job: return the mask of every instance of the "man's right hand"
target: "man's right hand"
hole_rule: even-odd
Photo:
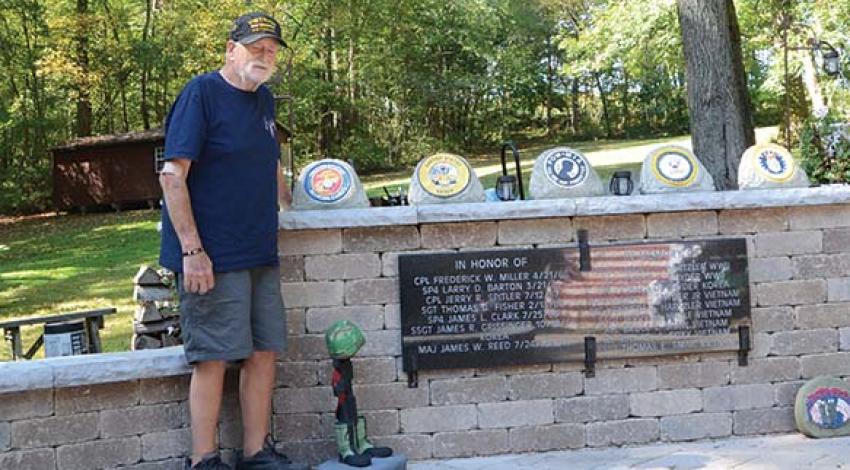
[[[214,279],[212,262],[204,251],[190,256],[183,257],[183,271],[184,279],[183,286],[184,290],[190,293],[205,294],[214,288]]]

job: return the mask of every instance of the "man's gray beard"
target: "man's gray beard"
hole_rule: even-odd
[[[250,70],[256,62],[250,62],[242,68],[237,70],[236,72],[240,79],[243,84],[249,82],[256,83],[258,86],[262,84],[267,82],[275,72],[275,67],[272,65],[268,72],[262,80],[258,81],[254,81],[251,77]]]

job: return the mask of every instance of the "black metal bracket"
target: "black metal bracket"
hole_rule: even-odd
[[[738,329],[739,338],[738,361],[739,366],[748,366],[748,353],[751,349],[750,330],[750,326],[740,326]]]
[[[579,229],[577,233],[579,252],[579,267],[581,272],[591,271],[590,246],[588,242],[588,231],[584,229]]]
[[[506,141],[501,148],[501,155],[502,175],[507,177],[506,154],[506,150],[510,148],[514,157],[518,188],[520,200],[524,200],[524,189],[521,168],[520,156],[519,151],[513,141]]]
[[[418,354],[413,347],[410,352],[407,356],[408,360],[407,367],[405,368],[407,376],[407,382],[408,388],[418,388]]]
[[[595,366],[597,357],[596,340],[593,336],[584,337],[585,371],[585,377],[590,378],[595,377]]]

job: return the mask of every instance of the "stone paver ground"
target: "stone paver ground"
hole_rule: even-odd
[[[621,470],[630,469],[653,470],[682,470],[689,469],[712,470],[786,470],[809,469],[850,469],[850,437],[826,439],[811,439],[799,434],[742,438],[686,443],[657,444],[648,446],[604,449],[588,449],[527,454],[517,454],[488,457],[419,462],[409,466],[413,470]]]

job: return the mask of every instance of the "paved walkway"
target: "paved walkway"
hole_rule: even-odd
[[[692,469],[717,470],[783,470],[812,469],[850,469],[850,437],[826,439],[811,439],[799,434],[749,438],[737,438],[691,443],[658,444],[649,446],[606,449],[588,449],[530,454],[518,454],[489,457],[420,462],[409,466],[413,470],[606,470],[629,469],[677,470]]]

